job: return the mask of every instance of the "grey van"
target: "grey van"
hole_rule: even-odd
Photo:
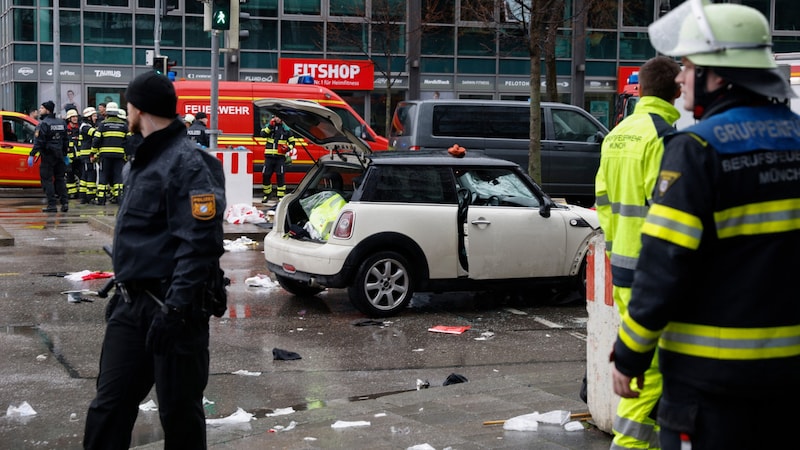
[[[528,102],[520,101],[453,100],[414,100],[400,102],[394,112],[389,143],[396,150],[426,150],[445,149],[457,144],[469,150],[481,150],[488,156],[510,160],[527,169],[529,151],[530,107]],[[600,159],[600,146],[609,129],[583,109],[568,104],[543,102],[541,135],[542,149],[542,188],[551,196],[584,206],[591,206],[594,201],[594,182]]]

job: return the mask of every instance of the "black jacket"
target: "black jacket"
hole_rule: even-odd
[[[168,287],[165,300],[168,305],[182,309],[200,299],[200,290],[210,278],[212,269],[224,251],[222,226],[225,207],[224,176],[220,162],[199,151],[186,137],[184,124],[176,119],[169,126],[146,137],[139,146],[132,161],[123,199],[118,212],[114,236],[113,263],[116,281],[125,283],[146,280],[163,280]]]
[[[47,114],[39,123],[35,134],[33,147],[30,153],[31,157],[39,154],[44,158],[56,158],[60,159],[67,155],[68,143],[67,124],[63,119],[59,119],[51,114]]]

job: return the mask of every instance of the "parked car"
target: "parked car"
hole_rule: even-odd
[[[530,142],[530,103],[521,101],[441,100],[414,100],[400,102],[395,109],[389,143],[395,150],[444,150],[456,143],[470,150],[483,150],[486,155],[513,161],[527,171]],[[601,122],[581,108],[569,104],[541,102],[541,162],[542,186],[551,196],[564,198],[571,203],[592,206],[594,202],[594,182],[600,159],[600,145],[608,130]]]
[[[366,144],[341,127],[341,119],[329,109],[313,103],[266,98],[255,102],[281,118],[295,131],[329,151],[302,180],[297,189],[277,204],[273,228],[264,239],[265,263],[284,289],[299,296],[311,296],[327,288],[347,288],[352,305],[370,317],[388,317],[403,311],[415,292],[513,290],[545,285],[585,295],[585,261],[590,238],[601,231],[594,211],[577,206],[555,203],[516,163],[488,157],[468,150],[465,157],[453,157],[446,151],[422,152],[383,152],[372,154]]]
[[[27,160],[33,145],[33,138],[38,122],[25,114],[0,110],[0,119],[2,119],[2,126],[0,130],[0,187],[41,187],[38,158],[33,167],[27,167]]]

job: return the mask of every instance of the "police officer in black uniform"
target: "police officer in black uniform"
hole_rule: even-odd
[[[207,114],[203,112],[199,112],[195,115],[195,119],[189,127],[187,131],[188,137],[204,147],[208,148],[210,144],[210,140],[206,130],[206,124],[208,120]]]
[[[165,76],[149,71],[131,81],[126,92],[128,119],[132,133],[141,133],[143,139],[132,159],[125,193],[119,207],[114,235],[113,266],[117,286],[107,310],[108,323],[102,349],[96,396],[88,410],[84,439],[84,448],[129,448],[139,406],[155,383],[159,414],[164,433],[164,449],[206,449],[206,426],[202,401],[209,374],[208,282],[217,270],[223,250],[222,216],[225,208],[224,176],[220,162],[196,148],[186,137],[186,128],[176,114],[177,97],[171,82]]]
[[[41,159],[39,170],[41,183],[47,198],[47,207],[43,208],[42,212],[57,212],[57,202],[61,202],[61,211],[66,213],[69,209],[65,175],[67,169],[65,160],[67,156],[68,145],[67,126],[65,120],[56,118],[53,112],[56,105],[51,101],[46,101],[39,107],[40,121],[34,134],[34,144],[27,161],[29,167],[33,167],[35,155],[39,154]]]

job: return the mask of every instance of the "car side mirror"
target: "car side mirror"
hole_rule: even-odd
[[[545,218],[549,218],[551,214],[551,209],[553,205],[552,201],[549,197],[544,197],[542,202],[540,206],[539,207],[539,213],[541,217]]]
[[[603,132],[601,131],[597,131],[590,140],[590,142],[601,144],[602,144],[603,141],[605,136]]]

